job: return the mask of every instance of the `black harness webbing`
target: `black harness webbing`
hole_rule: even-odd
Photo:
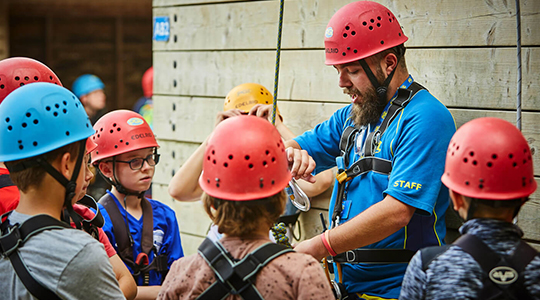
[[[288,252],[293,252],[295,251],[282,245],[272,243],[268,243],[260,247],[240,260],[235,259],[219,242],[214,242],[207,237],[198,248],[198,252],[213,270],[216,276],[216,281],[196,299],[207,300],[224,299],[230,294],[235,295],[239,295],[242,299],[249,300],[263,299],[254,284],[258,271],[274,259]]]
[[[337,255],[333,257],[329,256],[328,261],[330,263],[334,262],[341,263],[354,263],[377,264],[406,263],[408,263],[415,253],[414,251],[406,249],[368,249],[362,248],[348,251]]]
[[[0,189],[7,187],[14,186],[16,185],[12,182],[12,181],[9,176],[9,174],[2,174],[4,175],[0,175]]]
[[[390,106],[378,130],[369,133],[363,146],[365,153],[364,157],[356,161],[349,168],[349,155],[352,148],[355,143],[356,134],[358,129],[351,127],[347,127],[342,134],[340,141],[340,145],[341,157],[338,158],[338,176],[337,174],[338,186],[337,195],[332,218],[333,228],[339,224],[339,219],[342,209],[342,202],[345,194],[346,182],[360,175],[371,171],[388,175],[392,172],[392,161],[374,156],[376,150],[379,145],[382,136],[388,127],[400,112],[411,100],[415,96],[417,92],[425,88],[414,81],[407,89],[398,88],[397,96]]]
[[[28,291],[37,299],[60,299],[60,297],[43,285],[33,277],[21,257],[18,248],[23,246],[26,241],[34,235],[46,230],[73,229],[66,224],[48,215],[37,215],[27,220],[21,225],[17,224],[10,226],[8,221],[0,222],[0,252],[3,257],[8,257],[17,275]],[[2,215],[3,218],[10,213]]]
[[[511,256],[497,254],[480,239],[473,235],[465,234],[453,243],[472,256],[481,267],[484,273],[483,288],[479,293],[477,298],[486,300],[503,298],[508,299],[522,300],[533,299],[524,286],[524,276],[523,272],[528,264],[538,255],[538,252],[525,242],[521,240]],[[433,260],[446,251],[447,251],[450,245],[442,247],[429,247],[421,250],[422,264],[423,271],[426,271]]]
[[[149,285],[149,271],[155,270],[163,275],[162,280],[164,279],[168,270],[167,259],[167,255],[157,255],[153,242],[153,213],[151,203],[144,197],[141,198],[141,205],[143,212],[143,225],[141,245],[141,252],[135,260],[133,256],[133,241],[127,225],[128,219],[124,223],[124,218],[114,200],[109,194],[105,194],[98,202],[103,206],[109,215],[113,226],[114,236],[116,240],[118,248],[118,254],[123,261],[133,270],[133,277],[143,276],[143,285]],[[149,258],[153,250],[156,255],[149,265]]]

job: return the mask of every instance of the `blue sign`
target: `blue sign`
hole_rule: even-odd
[[[158,41],[162,41],[166,42],[169,40],[170,32],[170,26],[169,17],[163,16],[159,16],[161,17],[154,17],[153,34],[153,40]]]

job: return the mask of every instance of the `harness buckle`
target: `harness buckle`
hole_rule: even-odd
[[[7,234],[0,236],[0,249],[2,257],[8,257],[20,246],[22,242],[21,235],[19,229],[19,223],[14,226],[7,228]]]
[[[381,134],[380,130],[377,130],[373,136],[371,144],[371,155],[374,155],[380,143],[381,139]]]
[[[356,253],[354,251],[350,250],[345,253],[345,254],[347,262],[350,263],[355,262],[356,258]]]

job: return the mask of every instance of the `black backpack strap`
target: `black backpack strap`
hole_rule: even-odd
[[[144,275],[143,285],[149,285],[149,279],[148,272],[155,269],[163,273],[167,268],[163,270],[163,257],[158,260],[153,260],[152,264],[148,264],[150,254],[155,249],[153,245],[153,212],[151,204],[145,197],[141,197],[141,205],[143,212],[143,225],[141,247],[142,251],[135,260],[133,256],[133,242],[129,228],[127,217],[124,223],[124,217],[121,213],[113,198],[107,193],[98,201],[103,206],[109,215],[113,226],[114,235],[117,243],[119,256],[133,271],[133,277]]]
[[[271,243],[265,244],[249,254],[239,261],[233,258],[229,252],[219,243],[206,238],[198,249],[198,252],[213,270],[217,278],[215,282],[197,298],[202,300],[209,299],[224,299],[230,294],[239,295],[244,299],[263,299],[254,284],[255,278],[260,269],[279,256],[289,252],[295,251],[282,245]]]
[[[0,189],[3,188],[12,186],[16,186],[15,185],[10,178],[9,174],[3,174],[1,175],[0,176]]]
[[[447,251],[450,246],[451,245],[445,245],[443,246],[433,246],[424,248],[420,250],[420,253],[422,261],[422,270],[425,272],[428,268],[431,262],[435,259],[442,254]]]
[[[503,295],[510,299],[529,299],[530,296],[523,285],[523,271],[530,262],[536,256],[537,252],[521,241],[511,257],[502,256],[493,251],[481,240],[477,236],[466,234],[453,243],[459,246],[464,251],[471,255],[481,267],[486,275],[486,280],[484,280],[484,287],[479,295],[479,299],[495,299]],[[519,265],[513,265],[514,260]]]
[[[37,299],[60,299],[60,297],[43,285],[33,277],[21,257],[18,248],[23,246],[26,241],[34,235],[46,230],[51,230],[71,228],[67,224],[47,215],[38,215],[27,220],[21,225],[17,224],[13,226],[9,226],[7,221],[0,223],[1,232],[0,237],[0,252],[3,256],[8,257],[17,275],[27,290]]]

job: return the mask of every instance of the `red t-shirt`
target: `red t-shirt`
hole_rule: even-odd
[[[18,190],[16,186],[3,187],[5,188],[0,189],[0,215],[4,213],[15,209],[18,205],[20,196]],[[98,228],[99,236],[99,240],[104,246],[108,256],[110,257],[114,256],[116,252],[105,233],[101,228]],[[74,207],[75,212],[76,212],[84,218],[89,220],[93,218],[95,214],[88,208],[83,205],[75,204]],[[9,174],[9,171],[5,168],[0,168],[0,175]],[[75,228],[74,224],[70,225]]]
[[[19,192],[16,186],[9,186],[0,189],[0,215],[12,210],[13,210],[17,207],[19,200]],[[9,174],[9,171],[5,168],[0,168],[0,175]]]

